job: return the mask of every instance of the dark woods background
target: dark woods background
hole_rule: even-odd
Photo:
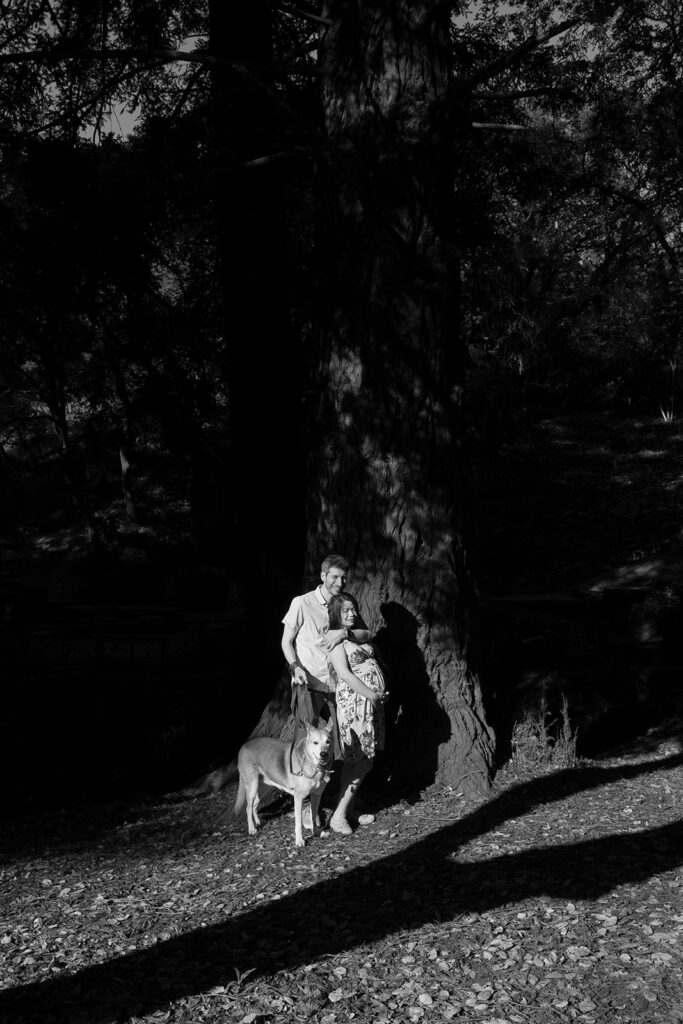
[[[465,537],[479,597],[460,589],[471,606],[469,648],[481,680],[487,722],[496,727],[498,762],[509,755],[513,725],[530,707],[555,719],[564,694],[583,749],[593,753],[637,728],[661,725],[679,710],[682,82],[677,39],[683,27],[678,4],[368,4],[362,16],[352,4],[54,2],[49,17],[39,3],[8,4],[0,17],[0,593],[2,597],[2,753],[7,806],[174,789],[229,759],[254,724],[281,674],[280,623],[292,595],[315,584],[317,565],[328,546],[342,546],[356,568],[351,588],[364,595],[390,674],[394,758],[384,775],[399,777],[413,721],[423,722],[417,747],[428,782],[436,770],[434,748],[448,739],[432,657],[424,660],[423,627],[434,637],[445,603],[425,575],[425,617],[369,584],[370,547],[375,563],[393,561],[365,479],[340,475],[339,436],[354,456],[406,415],[409,429],[383,441],[385,462],[425,458],[409,445],[427,358],[420,333],[431,329],[441,348],[436,362],[457,392],[453,480],[468,480],[464,527],[455,529],[457,564]],[[336,435],[330,444],[330,410],[351,417],[345,375],[329,352],[354,351],[362,365],[366,436]],[[420,50],[433,60],[427,78],[446,82],[424,115],[414,98],[410,55]],[[396,73],[406,98],[375,117]],[[335,523],[338,492],[365,533]],[[377,305],[400,310],[401,351]],[[366,96],[353,135],[344,134],[357,98]],[[401,405],[399,358],[413,406]],[[404,280],[419,282],[406,303]],[[425,496],[407,487],[416,510]]]

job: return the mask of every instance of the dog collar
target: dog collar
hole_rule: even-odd
[[[296,741],[293,741],[290,753],[290,763],[294,774],[310,779],[312,779],[321,772],[325,774],[325,781],[328,782],[333,772],[329,766],[333,760],[332,751],[325,762],[316,764],[308,755],[307,751],[303,749],[301,765],[298,770],[294,769],[293,762],[293,758]],[[312,769],[312,774],[308,774],[305,769],[307,765]]]

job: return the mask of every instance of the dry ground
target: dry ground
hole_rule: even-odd
[[[611,1024],[683,1021],[683,822],[683,747],[675,729],[602,760],[524,780],[509,766],[499,774],[489,799],[473,804],[452,791],[380,808],[376,821],[351,837],[311,838],[303,851],[293,847],[293,821],[284,809],[267,817],[261,835],[250,840],[243,821],[218,822],[229,797],[78,809],[13,822],[1,839],[0,1020],[5,1024],[97,1024],[104,1021],[269,1024],[286,1021],[457,1022],[524,1024],[570,1020]]]

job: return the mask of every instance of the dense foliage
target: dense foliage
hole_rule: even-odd
[[[1,345],[3,474],[12,495],[4,528],[17,528],[22,495],[46,483],[63,507],[75,501],[93,540],[103,540],[102,514],[120,530],[132,521],[159,529],[159,495],[186,520],[195,501],[194,529],[203,517],[202,500],[217,485],[229,439],[225,291],[216,273],[216,178],[231,158],[212,118],[210,71],[219,53],[236,70],[233,160],[254,110],[270,111],[269,146],[251,163],[280,163],[284,185],[286,282],[303,383],[316,361],[310,324],[321,315],[316,296],[315,162],[335,159],[321,133],[315,77],[316,40],[325,27],[322,11],[295,12],[284,3],[272,13],[270,62],[237,59],[239,47],[220,41],[209,5],[63,1],[50,7],[29,2],[4,9],[0,26],[0,114],[3,175],[0,292],[4,310]],[[522,417],[559,408],[629,408],[670,418],[679,413],[681,194],[681,67],[676,41],[682,19],[676,5],[511,4],[457,4],[452,32],[455,93],[443,126],[458,138],[458,169],[450,216],[462,266],[462,324],[471,357],[469,419],[494,444]]]

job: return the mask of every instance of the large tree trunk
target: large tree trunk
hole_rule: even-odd
[[[485,717],[479,675],[477,600],[466,548],[466,477],[462,447],[463,349],[458,330],[458,258],[451,240],[450,204],[456,143],[452,123],[441,113],[448,103],[448,5],[331,0],[325,13],[332,23],[321,41],[326,123],[330,143],[322,183],[320,249],[320,356],[309,392],[321,397],[311,417],[308,495],[308,569],[315,578],[323,555],[333,548],[347,555],[353,564],[352,584],[388,669],[391,729],[385,766],[398,786],[450,785],[469,794],[487,792],[493,772],[494,737]],[[285,735],[288,728],[288,686],[278,687],[251,735]],[[233,763],[198,781],[187,793],[216,792],[235,777]]]
[[[259,700],[250,709],[253,715],[272,688],[282,661],[279,644],[282,618],[292,593],[298,588],[305,541],[303,467],[301,450],[298,352],[290,331],[286,236],[283,215],[283,185],[281,164],[267,160],[277,146],[271,81],[258,79],[272,59],[272,5],[264,0],[254,0],[236,5],[210,0],[211,53],[230,62],[212,68],[212,128],[215,151],[220,257],[226,329],[226,375],[230,405],[232,514],[225,527],[229,543],[231,571],[241,579],[246,615],[246,646],[251,676],[247,684]],[[244,691],[245,672],[235,685]]]
[[[463,350],[458,331],[458,258],[453,244],[450,206],[457,141],[452,122],[443,115],[449,95],[449,4],[403,0],[330,0],[325,13],[331,24],[321,42],[325,116],[330,145],[324,201],[325,237],[331,242],[323,258],[320,401],[309,489],[309,563],[314,567],[328,548],[343,551],[354,564],[352,583],[367,622],[376,629],[388,667],[394,712],[392,774],[478,793],[487,791],[493,771],[494,736],[486,721],[479,678],[476,595],[466,549],[466,479],[462,446]]]

